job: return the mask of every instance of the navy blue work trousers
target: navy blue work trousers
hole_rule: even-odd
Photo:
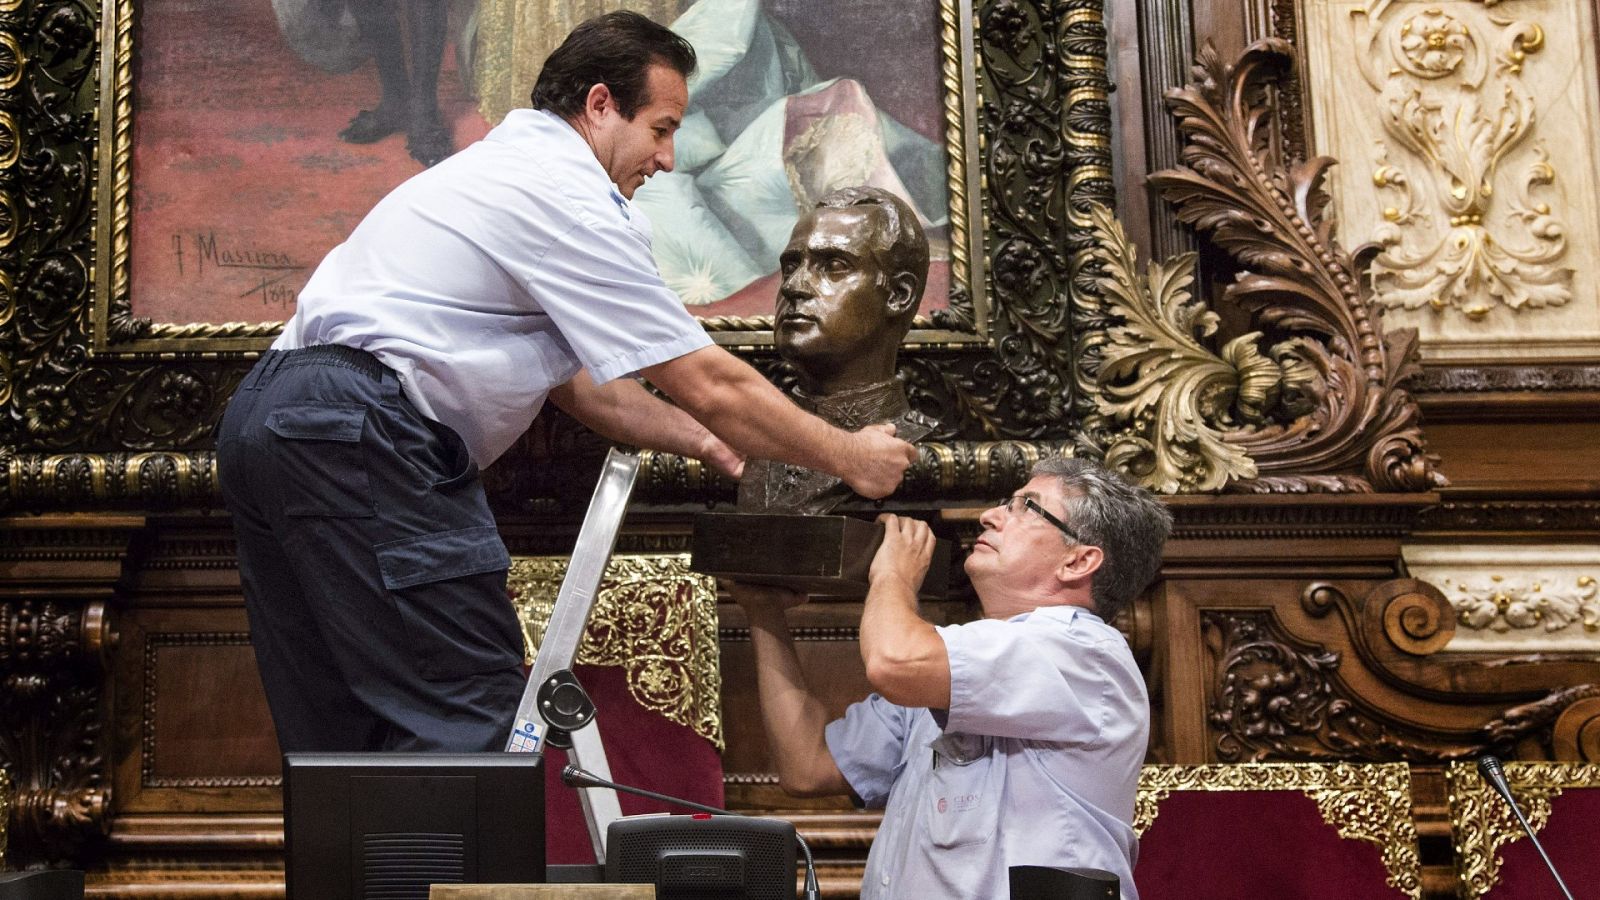
[[[369,353],[337,345],[267,352],[242,383],[224,414],[218,434],[219,478],[237,535],[239,567],[255,652],[282,752],[389,750],[469,752],[503,748],[524,686],[521,632],[504,588],[510,558],[497,530],[475,465],[459,435],[422,415],[403,394],[396,375]]]

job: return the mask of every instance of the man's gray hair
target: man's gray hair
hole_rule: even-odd
[[[902,199],[889,191],[869,186],[855,186],[836,189],[823,196],[816,204],[817,209],[829,208],[838,209],[860,206],[871,206],[879,209],[885,227],[876,231],[876,251],[884,264],[886,277],[909,272],[915,279],[913,310],[917,306],[925,289],[929,265],[929,250],[924,231],[914,210]]]
[[[1150,492],[1097,463],[1069,457],[1053,457],[1038,462],[1031,471],[1032,477],[1047,476],[1057,479],[1066,513],[1065,522],[1078,536],[1082,543],[1099,547],[1104,552],[1104,562],[1092,576],[1091,591],[1096,613],[1108,622],[1128,606],[1154,580],[1160,568],[1164,543],[1171,530],[1172,516],[1165,506]]]

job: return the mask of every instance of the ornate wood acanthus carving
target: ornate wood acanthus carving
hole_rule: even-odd
[[[9,597],[0,601],[0,767],[10,772],[14,794],[9,823],[9,865],[23,867],[72,859],[78,847],[102,834],[108,825],[110,778],[104,731],[108,707],[103,692],[107,662],[115,637],[111,624],[109,603],[132,537],[143,518],[30,517],[0,521],[0,566],[8,570]]]
[[[0,765],[12,773],[14,794],[10,816],[10,863],[20,865],[70,858],[78,845],[106,829],[109,789],[103,754],[100,681],[110,638],[105,605],[97,601],[85,605],[30,599],[0,602]]]
[[[1528,57],[1544,47],[1544,33],[1538,24],[1514,19],[1463,17],[1443,8],[1418,8],[1380,0],[1353,14],[1356,65],[1375,94],[1385,141],[1380,143],[1373,181],[1386,202],[1375,237],[1382,248],[1372,267],[1376,301],[1387,308],[1455,310],[1477,320],[1499,304],[1517,310],[1564,305],[1572,298],[1574,269],[1561,264],[1567,254],[1566,226],[1549,202],[1558,174],[1539,146],[1513,176],[1508,155],[1535,134],[1535,97],[1522,76]]]
[[[1508,752],[1521,737],[1548,729],[1552,756],[1561,759],[1600,762],[1600,684],[1580,684],[1553,691],[1539,700],[1513,707],[1483,727],[1482,732],[1490,746]]]
[[[1362,707],[1337,677],[1343,654],[1298,642],[1273,626],[1271,612],[1229,613],[1210,611],[1202,613],[1202,626],[1216,661],[1209,722],[1217,735],[1214,742],[1217,758],[1226,762],[1280,760],[1322,760],[1415,761],[1463,758],[1477,750],[1479,743],[1451,739],[1452,735],[1403,726]]]
[[[1227,441],[1225,433],[1241,426],[1259,429],[1272,424],[1274,409],[1282,403],[1290,415],[1309,413],[1319,400],[1316,372],[1292,356],[1270,359],[1258,349],[1259,331],[1235,337],[1215,354],[1202,342],[1217,333],[1220,317],[1192,298],[1196,254],[1184,253],[1167,266],[1152,261],[1143,277],[1137,274],[1137,251],[1109,210],[1098,206],[1091,212],[1106,276],[1101,279],[1104,311],[1121,323],[1110,328],[1101,342],[1101,362],[1093,392],[1095,408],[1113,434],[1105,451],[1105,463],[1132,474],[1151,489],[1166,493],[1211,492],[1258,476],[1257,468],[1244,449]]]
[[[1171,437],[1148,433],[1163,424],[1153,413],[1166,389],[1187,392],[1189,407],[1212,416],[1204,426],[1211,434],[1187,436],[1190,447],[1218,442],[1253,463],[1257,475],[1246,480],[1242,462],[1231,465],[1229,489],[1254,492],[1307,491],[1424,491],[1445,484],[1422,438],[1415,401],[1401,386],[1416,370],[1414,329],[1384,334],[1357,265],[1334,241],[1321,184],[1330,158],[1293,164],[1269,133],[1265,87],[1292,65],[1292,47],[1273,38],[1251,46],[1235,65],[1225,65],[1210,47],[1201,52],[1194,83],[1167,96],[1187,141],[1183,156],[1188,169],[1159,172],[1151,178],[1185,222],[1204,231],[1248,269],[1222,296],[1250,311],[1265,345],[1237,340],[1217,355],[1196,342],[1209,324],[1165,268],[1154,293],[1126,276],[1118,297],[1145,310],[1117,332],[1123,368],[1096,367],[1094,390],[1116,406],[1110,413],[1097,411],[1093,429],[1132,447],[1115,457],[1139,462],[1146,473],[1183,471],[1181,458],[1158,465],[1143,446],[1171,445]],[[1186,349],[1188,366],[1200,368],[1198,376],[1155,378],[1153,348],[1174,342]],[[1228,401],[1204,393],[1197,385],[1239,385]],[[1216,452],[1208,481],[1229,467]],[[1124,274],[1131,277],[1133,261],[1125,257]],[[1174,399],[1167,407],[1181,410],[1186,404]],[[1106,256],[1123,253],[1113,243]]]
[[[1141,836],[1157,818],[1161,801],[1175,791],[1296,791],[1314,800],[1324,821],[1335,828],[1340,837],[1378,845],[1388,874],[1387,883],[1412,898],[1421,896],[1418,838],[1412,820],[1410,770],[1405,765],[1384,765],[1248,763],[1244,764],[1187,766],[1145,765],[1141,771],[1133,827]]]
[[[1202,627],[1215,664],[1209,716],[1217,758],[1224,761],[1304,760],[1439,761],[1468,758],[1491,749],[1503,753],[1532,738],[1556,757],[1590,759],[1600,752],[1600,688],[1590,683],[1552,690],[1542,686],[1581,676],[1594,668],[1555,660],[1510,658],[1441,662],[1432,657],[1449,642],[1454,626],[1454,612],[1440,593],[1422,582],[1402,578],[1376,587],[1357,603],[1329,584],[1311,584],[1301,596],[1302,607],[1314,618],[1339,609],[1358,657],[1352,661],[1417,699],[1404,719],[1393,716],[1353,693],[1338,673],[1346,661],[1342,652],[1302,642],[1287,634],[1269,611],[1202,611]],[[1447,714],[1450,707],[1473,710],[1492,718],[1472,720],[1470,715],[1453,726],[1418,726],[1416,716],[1430,709]],[[1519,685],[1496,687],[1495,671],[1514,665],[1530,667]],[[1507,707],[1495,716],[1496,704],[1540,694],[1545,696]]]

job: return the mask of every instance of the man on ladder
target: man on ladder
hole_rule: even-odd
[[[650,254],[649,226],[630,198],[649,175],[673,167],[673,137],[688,101],[685,77],[695,69],[693,48],[670,31],[633,13],[611,13],[583,23],[549,58],[533,92],[534,109],[517,110],[484,139],[399,186],[318,266],[282,336],[241,383],[218,431],[219,478],[238,538],[239,570],[259,666],[282,751],[470,751],[502,749],[523,689],[521,634],[504,591],[509,560],[478,475],[527,429],[547,398],[606,438],[701,459],[735,478],[747,454],[827,471],[867,498],[885,497],[895,489],[916,451],[885,427],[843,432],[798,409],[756,371],[716,345],[661,280]],[[640,372],[677,405],[658,400],[628,376]]]

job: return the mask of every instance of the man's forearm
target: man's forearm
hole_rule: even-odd
[[[864,605],[860,631],[860,647],[869,682],[876,691],[892,702],[907,707],[948,708],[950,696],[950,670],[946,647],[933,625],[920,616],[913,587],[899,582],[873,583]]]
[[[696,351],[693,369],[685,365],[688,357],[647,370],[647,377],[691,415],[732,446],[749,455],[826,471],[838,471],[848,465],[852,447],[851,436],[798,407],[751,367],[717,347]]]
[[[783,790],[795,796],[819,796],[844,794],[849,788],[826,746],[825,733],[828,717],[821,700],[809,690],[781,608],[749,607],[751,639],[756,660],[758,692],[764,729]]]
[[[570,382],[551,392],[550,400],[590,429],[610,440],[708,461],[724,469],[737,465],[737,460],[707,457],[716,454],[728,455],[730,451],[701,424],[687,413],[653,395],[641,385],[629,379],[618,379],[596,386],[586,371],[580,371]]]

